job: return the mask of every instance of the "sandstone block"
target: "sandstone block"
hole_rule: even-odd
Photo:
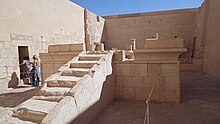
[[[95,50],[98,51],[104,51],[104,44],[102,43],[97,43],[96,46]]]
[[[66,96],[33,96],[32,99],[39,100],[41,100],[53,102],[59,102]]]
[[[114,64],[113,67],[113,69],[115,76],[120,76],[120,64]]]
[[[60,50],[60,49],[59,45],[49,45],[48,48],[48,53],[59,52]]]
[[[87,62],[83,61],[81,62],[76,62],[78,63],[74,62],[76,63],[71,63],[70,66],[70,68],[90,68],[94,66],[95,63],[96,65],[97,61],[92,62],[94,61],[90,62],[86,61]]]
[[[151,77],[156,76],[158,76],[156,75],[161,73],[161,64],[148,64],[147,67],[148,70],[147,71],[148,76]]]
[[[70,49],[70,45],[68,44],[61,44],[63,45],[59,45],[59,47],[60,51],[65,52],[69,51]]]
[[[97,61],[102,57],[97,56],[79,56],[79,61]]]
[[[124,61],[125,59],[125,51],[123,50],[119,51],[118,49],[116,52],[115,50],[114,56],[114,60],[117,61]]]
[[[166,85],[166,89],[177,90],[181,89],[180,88],[180,81],[179,76],[177,77],[166,77],[165,80]]]
[[[41,64],[41,69],[42,73],[54,73],[54,71],[53,64]]]
[[[174,77],[178,77],[179,73],[179,64],[161,64],[161,74],[166,77],[170,76]]]
[[[117,76],[116,79],[116,86],[123,86],[124,78],[124,77]]]
[[[45,87],[40,90],[38,95],[45,96],[66,96],[67,95],[71,88],[59,87]]]
[[[66,97],[59,102],[53,109],[53,110],[50,111],[44,119],[43,118],[42,124],[54,124],[69,123],[73,120],[78,116],[78,111],[75,103],[75,99],[72,97],[68,97],[68,96]]]
[[[70,76],[83,77],[84,75],[89,73],[89,69],[79,68],[70,68],[63,70],[61,75],[64,76]]]
[[[98,83],[96,82],[94,82],[91,76],[86,74],[87,75],[82,76],[84,77],[76,84],[82,84],[83,88],[84,89],[88,89],[90,93],[92,93],[96,90],[98,89],[95,89],[95,87],[94,83]],[[94,97],[94,94],[93,95]]]
[[[128,70],[124,70],[126,69],[122,70],[121,69],[120,67],[120,76],[131,76],[131,72]]]
[[[90,105],[88,104],[92,96],[91,92],[86,88],[84,90],[83,88],[81,92],[77,92],[74,94],[74,98],[76,99],[77,108],[80,112],[84,112]]]
[[[49,53],[40,53],[40,56],[39,56],[41,60],[41,63],[48,62],[54,61],[53,60],[52,54],[51,56]]]
[[[58,62],[65,62],[65,63],[69,61],[76,56],[74,55],[76,54],[67,54],[61,55],[63,54],[56,54],[58,55],[53,55],[53,61]]]
[[[30,99],[26,101],[20,105],[18,107],[14,112],[13,116],[17,117],[21,119],[28,120],[32,120],[30,121],[36,122],[38,123],[42,121],[45,116],[50,112],[57,103],[58,102],[52,102],[40,100]]]
[[[131,99],[135,98],[135,94],[134,89],[133,87],[124,87],[123,96],[123,98],[127,99]]]
[[[41,78],[42,83],[45,83],[45,81],[48,77],[52,75],[52,73],[42,73],[41,71],[41,76],[42,80]]]
[[[73,96],[78,93],[81,93],[83,89],[83,85],[78,83],[72,88],[71,89],[68,93],[68,96]]]
[[[75,85],[81,78],[70,76],[59,76],[52,79],[53,78],[49,79],[48,79],[44,82],[46,82],[48,87],[67,87],[72,88],[74,85],[75,87]]]
[[[58,72],[59,68],[63,66],[65,63],[66,62],[56,62],[55,64],[55,61],[53,65],[54,69],[54,72]]]
[[[138,64],[139,77],[140,76],[146,77],[148,72],[148,68],[147,64]]]
[[[180,97],[178,95],[176,90],[167,90],[166,95],[165,103],[166,102],[172,102],[179,103],[180,101]]]
[[[144,88],[137,88],[133,89],[135,90],[135,99],[138,100],[146,100],[147,99],[147,95],[148,93],[146,89]]]
[[[132,83],[132,87],[141,87],[141,77],[132,77],[131,82],[132,80],[131,85]]]
[[[133,81],[132,83],[132,77],[124,77],[123,84],[123,86],[126,86],[124,87],[128,86],[132,86]]]
[[[80,44],[70,44],[70,49],[68,50],[73,51],[84,51],[84,48],[83,43],[78,43]]]
[[[123,92],[124,88],[122,87],[117,87],[116,85],[115,91],[115,95],[116,99],[122,99],[123,97]]]

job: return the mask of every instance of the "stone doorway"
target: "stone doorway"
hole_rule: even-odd
[[[28,46],[18,46],[19,59],[19,63],[20,65],[23,61],[24,57],[30,58],[29,57],[29,55]],[[26,67],[27,66],[24,65],[20,66],[20,79],[26,78],[25,77],[25,75],[23,75],[25,71],[26,73]]]

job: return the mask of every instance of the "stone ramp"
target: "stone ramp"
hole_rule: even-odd
[[[96,102],[100,99],[103,84],[106,79],[106,76],[112,74],[111,60],[112,62],[113,51],[104,51],[102,52],[84,52],[80,53],[77,57],[75,57],[66,64],[61,67],[58,72],[48,77],[45,81],[45,83],[41,89],[37,94],[37,95],[26,101],[17,107],[14,111],[13,116],[21,120],[36,123],[49,123],[54,124],[67,123],[75,119],[79,115],[81,114]]]

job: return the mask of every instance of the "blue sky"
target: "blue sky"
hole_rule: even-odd
[[[205,0],[69,0],[89,10],[97,15],[102,16],[110,15],[125,14],[133,13],[146,12],[158,11],[165,10],[182,9],[186,8],[190,8],[199,7],[202,3]]]

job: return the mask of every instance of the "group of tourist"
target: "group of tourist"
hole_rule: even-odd
[[[40,65],[39,60],[36,55],[33,55],[33,61],[31,61],[30,62],[29,57],[24,57],[22,63],[21,62],[20,66],[24,66],[24,69],[22,73],[24,79],[25,78],[30,78],[32,82],[32,86],[36,86],[35,87],[39,86],[40,78]]]

